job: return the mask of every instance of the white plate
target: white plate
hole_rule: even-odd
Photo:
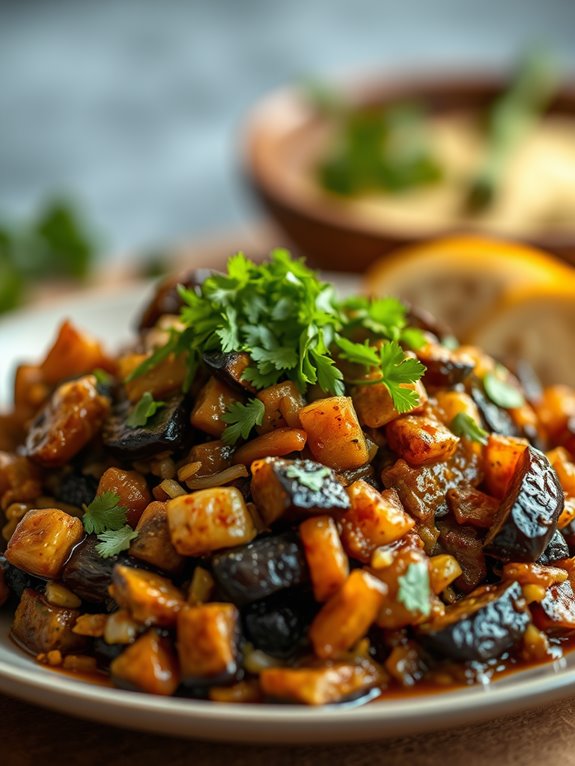
[[[38,665],[14,646],[8,638],[10,616],[5,612],[0,618],[0,691],[55,710],[112,724],[178,736],[226,741],[289,743],[336,742],[378,739],[459,725],[514,712],[575,693],[575,653],[561,661],[512,675],[489,686],[375,702],[362,707],[310,709],[291,706],[251,705],[241,706],[180,699],[166,699],[96,686],[51,671]],[[92,295],[69,301],[63,306],[24,311],[0,321],[0,397],[6,402],[11,370],[18,359],[38,359],[63,317],[70,316],[80,326],[110,341],[111,346],[127,339],[136,308],[143,298],[146,289],[142,287],[104,295]]]

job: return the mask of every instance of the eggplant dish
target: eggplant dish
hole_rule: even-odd
[[[367,700],[404,689],[427,690],[486,681],[502,672],[557,658],[567,648],[575,618],[575,391],[559,385],[542,389],[521,364],[515,373],[477,348],[460,346],[429,318],[391,298],[338,300],[330,286],[285,251],[275,251],[265,263],[256,265],[240,254],[230,259],[226,275],[199,270],[163,283],[142,315],[134,344],[114,354],[67,320],[42,361],[17,367],[12,410],[0,416],[0,503],[4,552],[0,557],[0,602],[13,611],[12,638],[42,664],[72,672],[106,675],[119,688],[222,702],[277,702],[314,705]]]

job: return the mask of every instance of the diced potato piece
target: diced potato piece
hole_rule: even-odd
[[[45,467],[59,467],[65,465],[93,439],[100,429],[110,409],[110,400],[98,393],[96,377],[90,375],[59,386],[48,403],[40,412],[31,425],[26,442],[26,452],[31,459]]]
[[[77,619],[72,630],[75,634],[90,637],[103,637],[108,618],[107,614],[102,613],[90,614],[81,614]]]
[[[430,586],[433,593],[439,594],[455,581],[462,573],[462,569],[457,560],[454,556],[446,554],[440,554],[430,558],[430,565],[429,576]]]
[[[234,605],[223,603],[210,603],[196,606],[185,605],[178,617],[177,632],[177,647],[183,679],[189,683],[199,683],[203,682],[218,683],[231,679],[236,673],[238,668],[237,646],[239,613]]]
[[[547,454],[548,459],[555,470],[565,494],[575,498],[575,464],[572,460],[570,455],[564,448],[560,447],[554,449]]]
[[[257,531],[242,494],[236,487],[219,487],[202,490],[170,500],[167,504],[168,522],[171,540],[177,552],[185,556],[203,555],[209,552],[250,542],[256,536]]]
[[[50,385],[54,385],[65,379],[69,379],[92,372],[98,368],[110,369],[111,363],[104,353],[99,341],[85,333],[78,330],[70,321],[66,320],[61,326],[56,339],[40,366],[44,381]]]
[[[146,625],[157,625],[161,627],[170,627],[175,625],[178,613],[186,602],[181,592],[170,580],[154,573],[122,565],[117,563],[113,571],[110,593],[118,605],[128,610],[135,619]]]
[[[346,581],[349,574],[349,563],[341,544],[335,523],[329,516],[320,516],[306,520],[300,526],[300,534],[304,547],[306,559],[309,567],[315,600],[321,602],[326,601],[334,595]]]
[[[405,512],[396,491],[391,489],[380,492],[364,480],[358,480],[348,487],[347,491],[352,508],[341,517],[342,533],[342,541],[347,552],[351,557],[366,563],[370,561],[373,551],[378,547],[402,538],[415,525],[415,521]]]
[[[514,474],[519,459],[528,445],[527,440],[513,437],[508,437],[497,434],[490,434],[484,453],[485,484],[489,494],[499,499],[504,497]]]
[[[352,398],[360,423],[366,427],[380,428],[400,416],[395,408],[389,391],[384,384],[370,384],[357,386],[352,389]],[[428,401],[428,396],[421,380],[413,384],[402,384],[400,387],[417,392],[420,404],[410,412],[419,412]],[[380,376],[377,371],[375,375]]]
[[[235,452],[232,460],[234,464],[250,465],[253,461],[266,457],[279,457],[302,451],[306,444],[307,437],[306,432],[298,428],[289,428],[279,428],[254,438],[238,448]]]
[[[231,404],[244,401],[244,397],[216,378],[211,377],[197,396],[190,420],[192,426],[216,438],[220,438],[227,426],[222,417]]]
[[[400,543],[400,547],[393,551],[393,559],[391,564],[380,570],[374,570],[374,574],[387,586],[387,594],[381,609],[377,617],[377,625],[386,629],[395,630],[411,625],[415,625],[424,621],[428,615],[423,613],[417,609],[408,609],[401,599],[401,584],[410,566],[414,564],[427,569],[429,574],[429,558],[421,549],[410,545],[404,545]]]
[[[460,440],[443,424],[433,418],[421,415],[404,415],[388,424],[386,434],[389,446],[412,466],[418,466],[446,460],[454,455]]]
[[[540,401],[536,404],[535,408],[541,424],[546,434],[552,443],[556,442],[570,419],[575,417],[575,389],[569,387],[564,385],[554,385],[546,388]]]
[[[340,589],[322,608],[313,621],[309,631],[309,637],[317,656],[323,659],[336,657],[350,648],[363,637],[375,619],[382,606],[386,590],[382,583],[367,572],[359,569],[353,571]]]
[[[437,405],[436,412],[440,420],[448,427],[456,416],[460,414],[464,414],[470,417],[477,423],[481,423],[481,419],[479,411],[473,399],[466,393],[462,391],[450,390],[439,390],[436,394]]]
[[[0,451],[0,507],[6,509],[12,502],[22,502],[35,499],[42,494],[42,486],[39,468],[26,457]]]
[[[81,599],[66,587],[60,583],[51,581],[46,584],[45,593],[46,600],[51,604],[57,606],[69,608],[79,608],[81,605]]]
[[[28,588],[23,593],[15,613],[11,634],[19,644],[29,651],[35,654],[57,650],[64,654],[82,651],[86,646],[86,641],[84,637],[74,634],[72,630],[80,614],[78,610],[59,607],[48,603],[40,593]]]
[[[131,645],[110,664],[110,673],[115,684],[122,688],[165,696],[173,695],[180,683],[178,663],[171,645],[168,639],[161,637],[156,630],[150,630]]]
[[[114,467],[110,467],[104,472],[100,479],[97,491],[97,496],[107,492],[112,492],[119,496],[119,504],[127,510],[127,523],[134,528],[146,507],[153,501],[145,477],[136,471],[129,471]]]
[[[262,424],[257,429],[260,434],[268,433],[274,429],[287,426],[294,427],[299,427],[299,412],[306,404],[294,381],[285,381],[269,387],[258,393],[257,398],[261,400],[265,408]]]
[[[359,424],[351,397],[335,396],[316,401],[300,410],[300,421],[308,436],[308,447],[314,458],[320,462],[337,470],[343,470],[357,468],[369,461],[369,452],[365,437]]]
[[[138,535],[131,543],[129,551],[131,556],[140,560],[145,561],[163,571],[174,574],[180,571],[185,560],[176,550],[171,541],[167,518],[167,511],[165,503],[155,501],[150,503],[140,518],[136,528]]]
[[[231,458],[234,451],[234,447],[226,444],[220,440],[216,440],[198,444],[191,448],[186,463],[201,463],[201,467],[198,469],[197,476],[202,476],[216,474],[231,466]]]
[[[132,380],[127,380],[130,374],[148,357],[144,354],[135,354],[124,357],[118,359],[119,377],[124,381],[126,393],[130,402],[137,403],[147,391],[157,400],[163,400],[181,390],[187,371],[185,359],[180,355],[170,355],[155,367]]]
[[[385,684],[385,676],[375,664],[365,661],[359,664],[334,663],[318,668],[269,668],[260,673],[260,684],[265,695],[283,701],[316,706],[339,702],[349,697],[355,696],[374,687]]]
[[[84,529],[81,520],[58,509],[45,508],[28,511],[17,526],[10,540],[5,554],[8,561],[15,566],[36,576],[47,579],[58,579],[63,567],[73,548],[84,537]]]
[[[106,643],[110,645],[125,644],[132,644],[142,631],[142,624],[136,621],[127,609],[118,609],[108,616],[104,630],[104,639]]]

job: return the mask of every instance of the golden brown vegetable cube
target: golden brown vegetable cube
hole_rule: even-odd
[[[575,498],[575,464],[572,460],[570,455],[564,448],[560,447],[554,449],[547,454],[548,459],[555,470],[565,494]]]
[[[370,561],[373,551],[378,547],[402,538],[415,525],[415,521],[405,512],[396,491],[391,489],[380,492],[364,480],[359,480],[348,486],[347,491],[352,508],[341,517],[342,533],[342,541],[347,552],[351,557],[366,563]]]
[[[42,489],[39,468],[26,457],[0,451],[0,505],[4,510],[12,503],[33,500],[40,496]]]
[[[308,437],[307,445],[314,458],[320,462],[337,470],[356,469],[369,461],[369,453],[367,443],[356,414],[351,398],[342,396],[334,396],[316,401],[303,408],[300,412],[300,421]]]
[[[421,415],[404,415],[388,424],[386,434],[389,445],[398,455],[411,465],[416,466],[447,460],[454,454],[459,443],[459,438],[453,434],[450,430],[436,419]]]
[[[60,510],[46,508],[28,511],[18,524],[8,544],[6,555],[7,560],[16,567],[39,577],[49,579],[58,579],[63,567],[73,548],[84,537],[84,529],[81,520]]]
[[[402,583],[407,583],[403,579],[412,565],[416,565],[418,574],[422,574],[421,581],[422,590],[424,593],[425,580],[429,575],[429,558],[421,549],[408,545],[403,545],[401,540],[400,547],[393,551],[393,559],[391,565],[374,571],[378,579],[382,581],[387,587],[387,595],[377,618],[377,624],[381,627],[392,630],[398,629],[423,622],[429,614],[428,609],[431,609],[431,588],[429,588],[429,603],[422,598],[423,611],[419,610],[419,605],[404,603],[402,592]]]
[[[448,427],[457,415],[464,414],[468,416],[477,423],[481,423],[481,419],[479,411],[476,404],[469,394],[462,391],[450,390],[440,390],[435,394],[437,403],[436,412],[440,420]]]
[[[98,368],[111,369],[111,363],[104,353],[99,341],[76,328],[70,321],[65,320],[60,328],[57,337],[40,366],[45,383],[54,385],[63,380],[72,378],[92,372]]]
[[[575,389],[564,385],[554,385],[545,388],[541,400],[537,403],[535,408],[540,422],[546,435],[552,443],[556,443],[564,429],[568,421],[575,416]]]
[[[111,467],[104,472],[100,479],[97,491],[97,496],[107,492],[114,492],[119,498],[119,504],[127,510],[127,522],[130,526],[135,527],[144,510],[153,501],[145,477],[136,471],[128,471],[115,467]]]
[[[239,613],[235,606],[225,603],[209,603],[195,606],[186,605],[179,613],[177,627],[177,646],[183,680],[190,683],[219,682],[227,680],[234,676],[238,668],[237,645]]]
[[[211,475],[222,471],[231,466],[231,458],[234,451],[234,448],[220,440],[216,440],[199,444],[192,447],[187,458],[186,462],[191,463],[200,462],[201,466],[198,471],[197,476]]]
[[[170,627],[175,625],[178,614],[185,602],[182,592],[166,578],[151,572],[122,565],[117,563],[113,570],[112,583],[110,593],[118,605],[128,610],[135,619],[146,625],[157,625],[161,627]]]
[[[152,629],[139,638],[112,662],[110,666],[110,674],[115,684],[119,687],[158,695],[169,696],[173,695],[180,683],[180,678],[177,658],[168,639],[160,636],[157,631]]]
[[[45,467],[59,467],[65,465],[93,439],[100,429],[110,409],[110,400],[98,393],[96,377],[89,375],[58,387],[47,404],[39,413],[31,425],[26,442],[26,453],[34,461]]]
[[[275,429],[287,426],[294,427],[299,427],[299,412],[306,403],[293,381],[285,381],[269,387],[258,393],[257,398],[261,400],[265,408],[262,424],[257,429],[259,434],[264,434]]]
[[[488,494],[500,499],[504,497],[515,472],[519,459],[528,445],[527,440],[495,434],[490,434],[484,453],[485,484]]]
[[[383,383],[356,386],[352,390],[352,398],[360,423],[366,427],[377,428],[384,426],[400,416],[394,406],[390,392]],[[411,384],[401,384],[402,388],[415,391],[418,396],[419,405],[410,412],[416,412],[421,410],[428,400],[428,395],[421,381]],[[374,376],[379,376],[379,372],[375,372]]]
[[[375,619],[382,606],[386,590],[385,586],[366,571],[357,569],[352,572],[342,587],[322,608],[313,621],[309,631],[309,637],[317,656],[323,659],[336,657],[350,648],[363,637]]]
[[[264,694],[282,701],[311,705],[323,705],[342,701],[349,697],[355,696],[374,687],[385,685],[386,679],[380,668],[367,661],[358,664],[344,663],[331,663],[325,667],[301,668],[271,668],[263,670],[260,676],[260,684]]]
[[[279,457],[302,451],[306,444],[307,437],[306,432],[298,428],[287,428],[278,428],[261,435],[247,442],[235,451],[232,462],[236,464],[250,465],[256,460],[266,457]]]
[[[73,628],[80,614],[78,610],[65,608],[49,604],[43,596],[34,590],[28,588],[23,593],[15,613],[11,633],[18,644],[35,654],[57,650],[64,654],[82,651],[86,646],[86,639],[73,633]]]
[[[326,601],[338,591],[345,582],[349,574],[349,563],[342,546],[335,523],[329,516],[318,516],[307,520],[300,525],[300,536],[304,546],[305,555],[309,567],[315,600],[321,602]]]
[[[452,583],[462,574],[462,570],[457,560],[454,556],[446,554],[440,554],[430,558],[429,580],[431,589],[434,594],[439,594]]]
[[[237,546],[251,541],[256,536],[257,531],[242,494],[236,487],[219,487],[202,490],[170,500],[167,504],[168,523],[172,542],[176,550],[184,556],[202,555],[223,548]]]
[[[184,559],[175,549],[171,541],[168,525],[166,503],[154,501],[149,504],[139,520],[136,529],[138,535],[131,544],[129,549],[130,555],[171,574],[177,573],[183,567]]]
[[[236,402],[243,402],[245,398],[216,378],[211,377],[198,394],[190,419],[191,425],[201,431],[217,438],[221,437],[227,425],[222,418],[230,405]]]
[[[125,390],[130,402],[137,403],[147,391],[157,400],[162,400],[181,390],[187,371],[185,359],[182,355],[170,355],[164,360],[150,370],[132,380],[126,380],[133,371],[148,357],[144,354],[134,354],[118,359],[119,377],[125,381]]]

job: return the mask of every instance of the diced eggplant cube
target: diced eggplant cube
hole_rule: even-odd
[[[96,550],[99,541],[94,535],[90,535],[79,545],[75,548],[62,571],[62,582],[81,599],[92,604],[104,604],[109,598],[108,589],[112,581],[112,572],[118,557],[102,558]]]
[[[543,553],[536,562],[543,565],[551,564],[556,561],[570,557],[569,547],[561,531],[557,529],[551,538]]]
[[[177,647],[181,670],[184,684],[195,686],[207,683],[225,683],[234,679],[238,670],[238,652],[237,647],[239,614],[235,606],[225,603],[209,603],[195,606],[185,606],[179,614],[177,624]]]
[[[161,570],[171,574],[178,573],[182,568],[185,559],[176,550],[171,542],[167,518],[166,504],[161,502],[152,502],[147,507],[138,522],[136,529],[138,535],[130,546],[129,552],[131,556],[139,560],[144,561]]]
[[[44,596],[28,587],[23,593],[15,614],[11,630],[12,635],[16,642],[32,653],[37,654],[58,650],[64,654],[80,652],[86,648],[88,642],[84,637],[74,634],[72,630],[80,613],[78,610],[60,607],[48,603]]]
[[[212,573],[223,594],[236,605],[244,605],[271,595],[282,590],[306,583],[310,579],[302,544],[293,533],[288,532],[277,536],[260,538],[249,544],[236,549],[217,554],[212,559]]]
[[[274,458],[266,458],[252,463],[252,481],[251,485],[252,495],[259,512],[268,526],[287,513],[298,516],[335,511],[344,511],[350,508],[350,502],[344,487],[337,479],[334,471],[321,464],[311,460],[293,460]]]
[[[298,591],[294,594],[285,592],[253,603],[245,608],[243,615],[243,622],[247,637],[256,648],[272,656],[283,658],[292,655],[302,642],[306,628],[310,621],[311,599],[306,598],[305,594]]]
[[[208,370],[226,384],[242,393],[248,392],[254,394],[256,390],[252,384],[242,379],[243,374],[250,365],[251,360],[248,354],[244,352],[232,352],[226,353],[218,351],[214,351],[204,353],[202,358]]]

